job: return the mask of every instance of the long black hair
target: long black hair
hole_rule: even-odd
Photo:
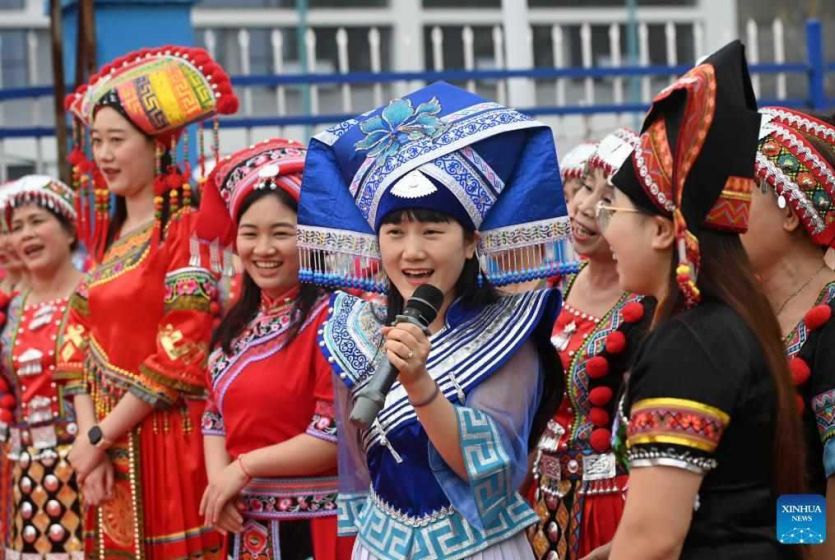
[[[257,314],[261,301],[261,290],[248,273],[244,270],[242,293],[238,300],[223,318],[220,324],[213,333],[211,344],[212,349],[219,345],[227,355],[231,352],[231,342],[240,335]],[[304,324],[314,304],[325,293],[321,289],[312,284],[303,283],[291,313],[291,322],[288,334],[288,342],[294,338]],[[236,223],[239,223],[241,218],[254,203],[268,196],[275,196],[283,204],[294,212],[298,212],[298,203],[282,189],[264,189],[254,191],[247,196],[242,203],[240,209],[235,217]]]
[[[698,282],[702,297],[720,301],[735,311],[752,331],[760,345],[775,387],[777,406],[773,452],[773,485],[778,494],[802,493],[805,487],[805,452],[801,429],[801,418],[797,411],[794,389],[785,356],[780,327],[770,303],[760,287],[738,234],[705,229],[699,236],[701,260]],[[678,259],[674,256],[671,263],[667,295],[658,305],[652,328],[685,310],[685,301],[676,279],[676,268]]]

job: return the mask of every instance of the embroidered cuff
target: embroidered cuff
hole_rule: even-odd
[[[218,436],[225,436],[225,431],[222,416],[217,412],[208,410],[203,413],[201,421],[201,430],[203,435]]]
[[[680,468],[704,476],[718,465],[716,460],[698,452],[672,446],[641,445],[630,449],[627,453],[630,469],[647,467],[664,466]]]
[[[811,401],[811,406],[814,413],[821,440],[825,446],[835,435],[835,389],[833,389],[814,396]]]
[[[507,502],[514,494],[510,472],[511,458],[504,448],[497,425],[488,414],[480,410],[464,407],[455,407],[458,423],[462,454],[468,476],[470,487],[479,517],[485,526],[490,525],[492,519],[501,513]]]
[[[333,443],[337,443],[337,425],[334,416],[334,410],[333,403],[322,401],[317,401],[314,414],[310,423],[306,431],[308,435]]]
[[[148,385],[159,388],[159,392],[169,397],[172,402],[176,401],[180,393],[184,393],[195,396],[200,396],[205,394],[205,386],[198,380],[189,379],[190,369],[186,364],[182,364],[183,369],[179,375],[168,371],[158,365],[153,356],[148,359],[140,367],[140,373]]]
[[[638,401],[632,405],[627,431],[627,447],[651,444],[660,446],[673,445],[686,448],[709,455],[714,452],[730,419],[726,413],[717,408],[690,400],[674,398],[652,398]]]
[[[139,384],[131,384],[126,387],[129,392],[141,400],[147,403],[156,410],[163,410],[171,407],[179,395],[176,393],[156,392],[145,385]]]
[[[210,304],[217,292],[217,287],[214,279],[209,271],[200,267],[187,267],[171,271],[165,276],[164,308],[165,312],[185,310],[199,311],[208,313],[210,309]]]

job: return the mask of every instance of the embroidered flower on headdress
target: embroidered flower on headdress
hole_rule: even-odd
[[[421,103],[415,110],[409,99],[393,99],[380,115],[376,115],[362,122],[359,127],[366,136],[355,144],[355,150],[367,150],[369,157],[375,158],[379,156],[385,158],[397,152],[401,145],[409,141],[419,140],[424,137],[433,138],[440,134],[444,129],[444,124],[437,116],[441,110],[441,106],[437,98],[433,98],[427,102]]]

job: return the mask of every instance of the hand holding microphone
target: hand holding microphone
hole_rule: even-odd
[[[388,360],[384,361],[374,374],[365,388],[358,393],[349,419],[355,424],[367,429],[384,405],[386,396],[397,378],[399,372],[412,376],[417,370],[424,368],[429,349],[424,330],[434,321],[443,302],[443,293],[433,286],[425,284],[418,287],[406,303],[403,313],[396,318],[395,325],[402,328],[385,327],[386,345]]]

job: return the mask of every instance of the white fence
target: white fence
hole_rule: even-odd
[[[695,6],[639,8],[634,21],[624,8],[573,9],[527,8],[524,0],[510,0],[523,7],[526,25],[506,28],[508,19],[501,9],[422,9],[420,0],[392,0],[383,8],[310,10],[302,41],[298,36],[299,13],[290,9],[224,9],[194,8],[192,17],[197,43],[205,46],[233,75],[296,74],[302,71],[300,52],[306,50],[308,72],[329,73],[444,70],[449,69],[483,70],[521,68],[507,56],[521,43],[525,54],[536,68],[616,67],[629,64],[665,66],[690,65],[695,59],[737,35],[736,3],[724,0],[700,0]],[[524,80],[514,94],[512,80],[470,80],[460,84],[501,102],[532,106],[596,105],[629,102],[646,102],[674,76],[567,78]],[[423,84],[412,80],[388,83],[257,86],[238,88],[241,99],[241,116],[301,115],[307,108],[312,115],[362,112]],[[39,8],[40,0],[28,0],[24,12],[0,16],[0,61],[4,60],[3,31],[24,29],[28,85],[48,85],[50,73],[48,21]],[[764,24],[748,20],[744,26],[749,62],[795,62],[804,60],[806,54],[787,38],[802,32],[779,19]],[[562,151],[584,138],[598,137],[616,125],[637,126],[638,114],[604,114],[542,118],[553,127]],[[9,166],[46,172],[54,171],[54,139],[0,138],[0,180],[5,179]],[[0,102],[0,128],[52,126],[52,99],[43,97]],[[224,131],[223,146],[227,152],[267,136],[279,134],[303,139],[317,130],[309,127],[267,127]],[[753,77],[757,93],[773,100],[805,94],[805,81],[778,74]],[[628,31],[633,22],[637,33],[630,54]],[[0,67],[0,89],[13,86],[2,83],[3,73]]]

